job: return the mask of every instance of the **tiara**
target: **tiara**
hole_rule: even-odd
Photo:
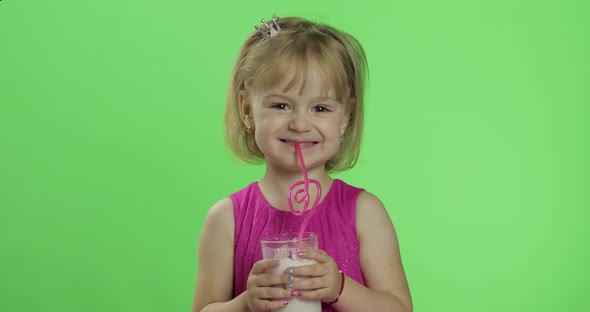
[[[262,24],[264,25],[264,29],[255,24],[254,28],[263,36],[262,40],[264,40],[276,36],[279,32],[283,31],[278,23],[279,17],[275,14],[274,13],[272,17],[272,21],[270,24],[266,23],[264,19],[261,19]]]

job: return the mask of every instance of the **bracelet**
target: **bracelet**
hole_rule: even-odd
[[[339,272],[341,275],[341,283],[339,292],[337,297],[334,301],[327,303],[329,305],[337,303],[339,300],[339,298],[343,291],[345,280],[345,276],[344,274],[340,269]]]

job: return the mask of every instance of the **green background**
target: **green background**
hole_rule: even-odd
[[[586,1],[499,0],[409,1],[156,1],[152,0],[52,1],[0,0],[0,311],[189,311],[196,274],[198,239],[206,211],[215,202],[262,176],[265,167],[240,164],[228,154],[223,142],[223,117],[225,93],[231,69],[240,45],[261,17],[298,15],[330,24],[356,36],[365,46],[371,73],[366,110],[366,129],[361,157],[355,169],[335,176],[379,195],[388,209],[399,234],[402,256],[417,311],[589,311],[590,237],[590,3]]]

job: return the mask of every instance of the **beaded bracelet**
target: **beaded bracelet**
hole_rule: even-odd
[[[337,297],[334,301],[327,303],[329,305],[337,303],[339,300],[339,298],[343,291],[345,280],[345,276],[344,274],[340,269],[339,272],[341,275],[341,283],[339,292]]]

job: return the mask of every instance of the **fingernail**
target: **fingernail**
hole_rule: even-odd
[[[298,255],[299,257],[303,257],[303,252],[299,252]]]
[[[274,265],[279,265],[280,263],[281,262],[277,259],[273,260],[273,262]]]
[[[297,293],[298,298],[299,297],[303,296],[302,295],[302,294],[299,290]]]
[[[298,296],[298,292],[294,290],[290,292],[290,294],[293,298],[294,297]]]
[[[293,268],[288,268],[285,272],[286,274],[291,275],[293,274]]]
[[[291,282],[295,279],[294,278],[292,275],[288,275],[287,277],[287,281],[290,282]]]
[[[290,289],[294,286],[291,284],[286,284],[285,288],[286,286],[286,289]]]
[[[289,303],[289,301],[288,300],[284,300],[283,303],[284,305],[288,305]]]

